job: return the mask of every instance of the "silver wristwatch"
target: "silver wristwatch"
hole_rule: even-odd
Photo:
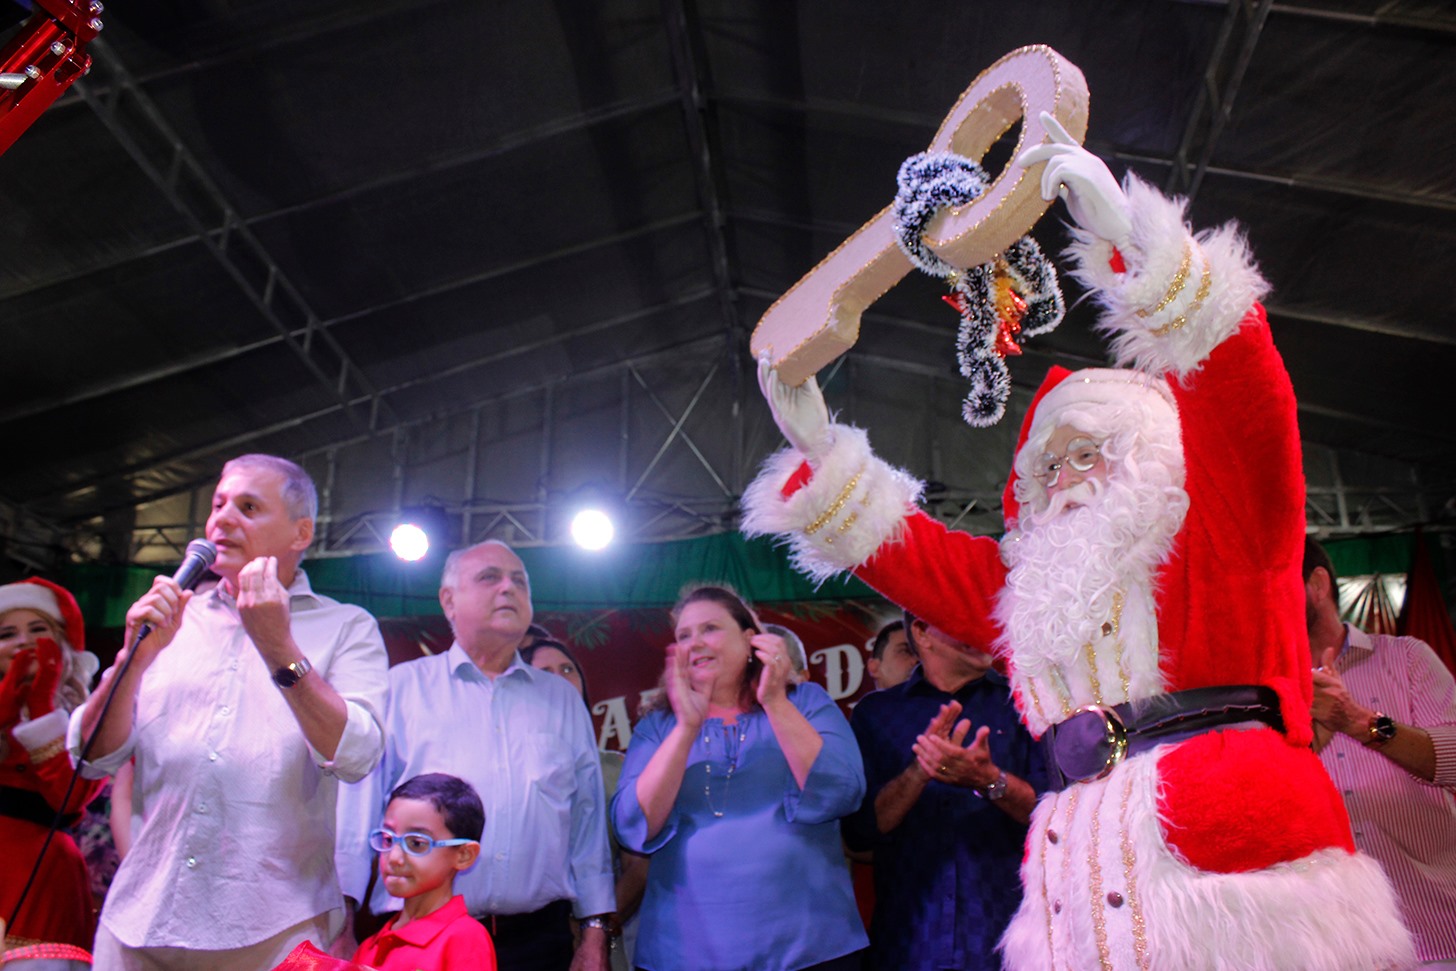
[[[998,777],[982,789],[975,790],[977,794],[990,801],[998,801],[1006,795],[1008,786],[1007,777],[1004,770],[998,770]]]
[[[296,661],[275,670],[272,675],[272,679],[280,688],[287,689],[294,687],[298,682],[312,670],[312,666],[307,658],[303,657]]]

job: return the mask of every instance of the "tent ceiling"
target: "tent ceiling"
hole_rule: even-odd
[[[199,519],[197,491],[229,455],[255,449],[302,457],[324,482],[336,536],[402,504],[432,498],[465,518],[465,534],[517,526],[516,541],[551,541],[548,511],[586,484],[657,503],[661,516],[641,536],[687,535],[732,526],[732,502],[755,462],[775,443],[745,359],[747,333],[776,296],[889,200],[898,162],[927,144],[944,113],[976,73],[1013,47],[1047,42],[1083,68],[1093,96],[1088,146],[1122,170],[1192,197],[1196,225],[1239,217],[1274,289],[1268,308],[1301,403],[1314,523],[1339,532],[1439,519],[1456,489],[1456,427],[1449,421],[1456,226],[1455,12],[1440,2],[1219,3],[1052,0],[1007,4],[640,0],[610,3],[431,0],[121,4],[109,11],[95,70],[0,158],[0,317],[10,353],[0,417],[13,459],[0,472],[0,505],[11,553],[36,566],[66,553],[127,560],[163,556]],[[943,482],[956,510],[976,499],[981,529],[995,529],[994,497],[1010,456],[1007,434],[957,430],[952,316],[929,280],[910,280],[877,304],[829,396],[920,475]],[[1048,364],[1103,360],[1082,306],[1013,366],[1016,413]],[[1052,217],[1036,233],[1053,250],[1065,239]]]

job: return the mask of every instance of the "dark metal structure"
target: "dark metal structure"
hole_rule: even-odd
[[[220,462],[246,450],[300,458],[322,486],[321,554],[374,550],[401,507],[436,504],[449,514],[456,542],[493,535],[523,544],[560,542],[571,507],[589,497],[616,503],[630,539],[680,538],[735,528],[737,496],[777,437],[756,389],[746,338],[771,301],[892,197],[898,162],[925,146],[948,107],[981,69],[1021,44],[1049,43],[1084,69],[1093,97],[1088,145],[1114,166],[1191,198],[1195,225],[1240,218],[1275,290],[1268,309],[1301,402],[1312,526],[1340,535],[1450,521],[1456,482],[1456,430],[1449,419],[1456,341],[1449,319],[1456,291],[1456,136],[1456,9],[1433,0],[1270,2],[1039,0],[1010,4],[748,0],[349,0],[117,4],[108,11],[91,70],[0,159],[0,322],[7,352],[0,421],[10,460],[0,467],[0,537],[9,571],[47,569],[66,557],[129,563],[172,560],[200,527]],[[822,376],[832,405],[869,430],[882,452],[931,481],[930,508],[962,528],[994,532],[1016,423],[1047,365],[1104,361],[1085,306],[1011,365],[1018,391],[1002,427],[974,432],[959,423],[953,314],[929,279],[906,281],[872,309],[857,347]],[[1065,240],[1057,218],[1035,232],[1052,251]]]

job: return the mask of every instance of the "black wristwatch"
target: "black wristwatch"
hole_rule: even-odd
[[[312,665],[305,656],[299,660],[279,668],[273,672],[272,679],[280,688],[287,689],[294,687],[298,682],[312,670]]]
[[[1371,721],[1364,744],[1375,747],[1381,746],[1394,738],[1397,732],[1397,724],[1392,718],[1376,710]]]

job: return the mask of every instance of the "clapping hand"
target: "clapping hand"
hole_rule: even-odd
[[[965,746],[964,741],[972,728],[969,719],[956,720],[962,711],[960,703],[952,701],[943,706],[914,744],[913,750],[921,770],[929,777],[945,784],[980,789],[992,784],[1000,774],[989,753],[989,726],[978,728],[970,747]]]
[[[55,640],[48,638],[38,638],[35,651],[36,671],[28,691],[26,704],[30,718],[36,718],[51,712],[55,709],[55,693],[60,681],[63,665],[62,649]]]
[[[0,731],[18,721],[26,689],[22,682],[36,661],[34,648],[25,647],[18,650],[11,656],[9,665],[4,676],[0,681]]]
[[[785,699],[792,666],[787,656],[787,647],[783,638],[775,634],[760,633],[750,636],[750,645],[762,665],[756,688],[756,696],[760,705],[766,709],[774,702]]]
[[[680,725],[692,732],[696,732],[706,718],[713,685],[693,686],[690,673],[691,651],[687,648],[674,643],[668,645],[664,684],[672,710]]]
[[[1328,648],[1322,653],[1320,666],[1313,671],[1313,702],[1311,714],[1317,736],[1321,728],[1331,733],[1341,733],[1358,736],[1373,714],[1370,710],[1357,702],[1350,694],[1337,670],[1336,663],[1338,652],[1336,648]]]

